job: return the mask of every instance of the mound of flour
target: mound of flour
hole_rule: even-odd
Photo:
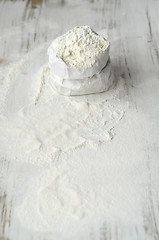
[[[53,41],[48,49],[49,62],[50,72],[50,81],[55,90],[60,94],[68,96],[83,95],[95,93],[103,92],[108,90],[112,84],[113,80],[113,75],[111,69],[111,63],[109,55],[109,51],[110,45],[109,41],[104,38],[96,33],[88,26],[78,26],[69,31],[63,35],[57,38]]]
[[[102,37],[97,34],[88,26],[79,26],[81,27],[76,27],[54,40],[51,46],[53,52],[55,57],[62,59],[69,67],[86,68],[90,67],[91,66],[95,63],[98,58],[98,56],[104,52],[107,48],[109,44],[109,42]]]

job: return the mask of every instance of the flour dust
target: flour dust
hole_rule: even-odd
[[[10,84],[6,96],[4,105],[5,113],[1,119],[0,127],[2,154],[5,153],[8,159],[16,159],[37,164],[45,164],[58,157],[61,153],[69,152],[86,145],[91,146],[99,143],[108,141],[113,138],[115,126],[123,116],[128,104],[126,97],[126,88],[124,80],[120,78],[116,85],[107,92],[96,94],[83,96],[67,97],[57,94],[51,87],[49,83],[49,67],[45,65],[38,69],[38,64],[30,63],[32,56],[31,53],[27,58],[13,67],[11,73],[7,75],[7,80]],[[41,49],[35,53],[36,59],[44,56]],[[9,82],[9,77],[11,78]]]
[[[49,233],[57,239],[78,239],[77,236],[81,239],[82,234],[87,232],[86,228],[103,220],[105,216],[114,217],[125,216],[120,208],[124,202],[126,210],[128,210],[130,205],[134,206],[135,198],[132,197],[137,195],[138,190],[133,183],[133,179],[129,178],[129,181],[124,181],[125,177],[118,176],[118,169],[124,165],[115,165],[116,156],[110,167],[110,161],[106,161],[101,159],[99,164],[98,158],[93,156],[87,158],[87,152],[91,150],[92,152],[104,143],[109,141],[115,136],[115,127],[123,117],[128,106],[126,85],[124,79],[119,78],[109,91],[102,93],[82,96],[68,97],[57,94],[52,88],[50,82],[50,72],[46,60],[46,43],[27,55],[19,61],[1,70],[2,85],[0,97],[1,103],[0,110],[1,114],[0,123],[0,154],[11,162],[12,166],[8,180],[11,181],[9,194],[13,194],[16,203],[14,215],[16,220],[26,229],[30,229]],[[85,158],[80,158],[75,161],[73,161],[68,157],[73,154],[77,157],[77,152],[84,148],[86,152]],[[124,176],[129,174],[129,168],[120,168]],[[129,215],[132,214],[132,220],[135,213],[132,207],[132,211],[126,211]],[[61,165],[58,160],[61,156],[65,159]],[[122,189],[131,197],[124,196]],[[51,166],[50,171],[46,166]],[[66,238],[65,232],[69,233]],[[17,163],[18,167],[14,167]]]

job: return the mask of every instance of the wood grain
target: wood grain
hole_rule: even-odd
[[[27,53],[31,51],[36,47],[45,42],[50,42],[55,37],[76,25],[80,25],[84,24],[89,25],[96,30],[104,28],[108,29],[110,40],[112,39],[114,44],[111,48],[112,63],[115,70],[115,75],[122,75],[126,80],[128,91],[131,110],[125,120],[125,126],[129,126],[129,134],[134,139],[132,147],[135,150],[138,145],[143,156],[143,162],[147,167],[147,181],[143,187],[146,192],[146,197],[143,201],[142,211],[144,222],[143,227],[134,225],[129,228],[120,225],[120,221],[111,225],[107,221],[103,223],[96,235],[90,231],[90,239],[99,240],[127,240],[131,239],[148,240],[155,240],[159,239],[159,186],[158,182],[159,160],[159,105],[158,101],[159,97],[159,0],[135,0],[131,1],[123,0],[81,0],[77,1],[65,0],[44,0],[8,1],[0,0],[0,67],[5,67],[10,63],[15,62]],[[1,192],[0,201],[0,240],[31,240],[35,239],[48,240],[44,236],[40,236],[32,233],[26,232],[19,226],[15,225],[12,213],[14,210],[14,200],[10,195],[6,196],[6,191],[14,185],[14,179],[9,180],[4,185],[3,177],[4,173],[9,176],[9,171],[12,169],[3,158],[0,165],[1,166],[0,175]],[[122,134],[119,129],[118,134]]]

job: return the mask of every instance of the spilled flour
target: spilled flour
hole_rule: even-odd
[[[100,162],[94,150],[89,154],[89,158],[80,156],[80,150],[77,150],[70,159],[65,156],[60,164],[52,166],[50,169],[46,169],[41,172],[35,170],[29,171],[22,181],[22,175],[18,181],[16,194],[18,203],[15,209],[16,219],[23,224],[26,229],[37,231],[43,233],[51,233],[50,238],[57,239],[89,239],[88,234],[91,228],[98,229],[100,224],[105,220],[111,223],[120,221],[121,224],[128,226],[137,224],[139,226],[142,222],[139,215],[141,201],[141,196],[142,192],[140,186],[143,182],[140,172],[133,169],[133,162],[127,163],[122,159],[117,159],[117,153],[111,153],[111,161],[106,161],[105,156],[100,157]],[[134,173],[139,184],[137,185],[134,177]],[[23,191],[19,186],[23,182]],[[86,150],[83,156],[87,156]]]
[[[13,179],[15,186],[14,199],[16,199],[15,218],[25,228],[44,232],[51,233],[54,239],[84,239],[81,234],[94,224],[102,222],[106,217],[111,219],[111,217],[128,216],[134,217],[135,211],[133,210],[134,202],[139,200],[135,197],[138,189],[134,184],[134,179],[130,177],[130,167],[116,162],[116,157],[110,162],[105,159],[101,159],[99,164],[98,157],[89,156],[88,159],[86,154],[75,161],[70,159],[70,155],[74,154],[77,159],[80,150],[84,149],[93,153],[103,147],[102,143],[110,141],[114,137],[115,131],[115,127],[123,117],[128,106],[127,97],[127,91],[124,79],[120,78],[109,91],[104,93],[72,97],[68,97],[57,94],[52,88],[49,82],[50,72],[47,64],[43,65],[45,60],[46,44],[33,51],[18,62],[1,71],[1,75],[3,80],[1,95],[0,142],[1,147],[0,152],[1,156],[4,156],[14,164],[18,163],[18,170],[12,171],[10,175]],[[35,164],[35,171],[27,169],[28,163],[34,168],[33,164]],[[132,206],[131,211],[126,211],[124,216],[123,211],[128,209],[131,204]],[[45,168],[38,168],[37,166],[47,167]],[[20,179],[16,176],[20,173]],[[120,175],[117,174],[120,168]],[[21,170],[26,165],[26,169]],[[47,166],[50,166],[49,171]],[[15,175],[17,179],[15,182]]]
[[[31,75],[30,71],[35,68],[27,64],[30,58],[26,58],[25,64],[20,63],[19,74],[17,71],[15,79],[12,80],[10,88],[7,93],[9,97],[5,100],[6,106],[6,113],[2,119],[0,125],[0,131],[1,137],[0,141],[2,154],[4,152],[8,159],[21,159],[21,161],[25,161],[37,164],[45,164],[51,160],[49,159],[55,159],[62,153],[72,151],[87,144],[89,146],[103,142],[109,141],[113,138],[115,126],[123,116],[128,104],[126,100],[126,89],[124,80],[120,78],[116,85],[110,91],[103,93],[83,96],[67,97],[59,95],[53,90],[49,84],[49,69],[47,65],[45,65],[35,72]],[[23,73],[23,72],[27,73],[27,78]],[[23,74],[24,75],[23,81],[21,80]],[[29,75],[30,80],[27,79]],[[28,97],[28,103],[26,100]]]
[[[108,93],[104,93],[96,95],[92,95],[83,97],[75,97],[69,98],[58,95],[51,89],[47,81],[49,76],[49,70],[45,68],[41,73],[47,76],[39,75],[39,82],[44,76],[44,85],[41,94],[37,96],[35,103],[34,103],[19,110],[17,114],[6,120],[2,121],[0,130],[1,136],[1,146],[3,146],[3,150],[7,151],[8,158],[12,158],[14,152],[15,157],[20,158],[24,160],[33,162],[40,161],[40,162],[48,160],[57,156],[62,152],[70,151],[87,144],[91,145],[95,143],[104,142],[112,139],[114,126],[117,124],[122,117],[127,106],[127,103],[118,98],[124,93],[125,87],[124,79],[120,79],[117,86]]]

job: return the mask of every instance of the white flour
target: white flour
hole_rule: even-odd
[[[29,57],[23,62],[21,62],[15,66],[16,74],[13,78],[5,100],[6,106],[6,114],[1,121],[0,128],[0,132],[1,136],[0,141],[2,153],[9,159],[21,159],[21,161],[25,161],[37,164],[46,164],[50,162],[50,160],[57,158],[61,153],[71,151],[87,144],[87,145],[92,146],[94,144],[108,141],[112,139],[114,127],[122,117],[127,106],[127,101],[125,100],[126,90],[124,80],[120,79],[117,84],[118,85],[108,92],[80,97],[66,97],[56,94],[49,84],[49,69],[46,65],[32,75],[31,77],[28,71],[33,68],[28,64],[30,58]],[[23,84],[21,79],[23,71],[27,72],[30,77],[30,82],[26,76],[23,82]],[[41,53],[39,53],[35,56],[39,57]],[[14,72],[14,65],[11,71]]]
[[[99,95],[89,96],[82,98],[69,98],[57,95],[47,87],[47,83],[44,88],[45,90],[37,102],[22,109],[18,113],[7,120],[2,121],[0,130],[1,134],[1,144],[2,148],[7,154],[9,159],[13,159],[13,155],[17,158],[28,161],[42,164],[53,159],[61,153],[73,150],[86,144],[89,144],[103,142],[110,140],[113,136],[113,129],[116,124],[123,116],[127,104],[122,102],[118,97],[119,94],[123,94],[124,83],[122,79],[121,79],[117,86],[117,88],[110,91],[109,94],[104,93]]]
[[[134,177],[134,172],[138,180],[140,177],[140,170],[136,172],[133,166],[134,163],[127,163],[121,159],[116,162],[117,157],[116,153],[111,154],[111,161],[106,161],[104,156],[99,159],[94,157],[96,151],[92,151],[89,158],[86,158],[78,156],[79,152],[78,150],[76,154],[75,152],[70,159],[64,157],[61,163],[51,168],[40,173],[30,174],[27,179],[30,178],[28,186],[28,180],[23,186],[26,193],[17,192],[17,198],[22,195],[21,204],[15,208],[16,216],[25,228],[43,232],[52,232],[52,236],[56,239],[81,239],[81,235],[82,231],[87,232],[87,227],[92,227],[99,224],[106,219],[106,220],[111,222],[115,220],[117,223],[120,218],[120,224],[125,224],[125,220],[130,219],[127,223],[128,225],[135,224],[139,225],[142,221],[138,216],[141,196],[142,192],[139,185],[143,182],[142,176],[137,186]],[[65,236],[67,232],[69,236]],[[87,237],[83,239],[88,239]]]
[[[114,128],[122,118],[128,105],[125,82],[121,77],[118,81],[108,92],[78,97],[66,97],[56,94],[49,84],[49,69],[47,65],[42,66],[39,70],[39,66],[42,61],[46,47],[41,45],[41,47],[10,67],[3,75],[3,90],[1,95],[2,103],[1,112],[3,113],[0,120],[0,136],[1,154],[14,163],[17,159],[20,170],[11,172],[10,177],[12,176],[14,181],[14,176],[20,172],[20,176],[15,183],[15,189],[14,194],[17,199],[17,204],[15,214],[16,219],[27,229],[37,230],[41,232],[51,232],[55,239],[78,239],[84,230],[84,226],[89,226],[101,221],[107,216],[108,219],[119,217],[120,213],[126,209],[126,216],[132,215],[132,220],[136,213],[133,210],[134,202],[138,200],[134,197],[139,190],[134,184],[134,179],[129,176],[130,166],[119,162],[116,165],[116,157],[112,158],[111,162],[103,158],[98,161],[98,157],[94,157],[95,149],[102,151],[102,143],[109,141],[114,137]],[[36,165],[35,172],[32,170],[22,171],[20,165],[22,162],[22,168],[29,163]],[[51,169],[43,168],[38,169],[38,166],[50,165]],[[81,148],[86,150],[84,156],[79,155]],[[93,157],[87,157],[88,151]],[[132,205],[131,211],[128,207]],[[74,155],[73,159],[69,157]],[[122,214],[124,220],[125,215]]]
[[[99,55],[103,53],[107,48],[109,44],[109,42],[107,41],[102,37],[93,32],[89,26],[82,26],[80,27],[76,27],[59,37],[52,43],[51,47],[54,53],[55,57],[62,59],[68,66],[72,67],[83,68],[87,68],[93,65],[96,61]]]

